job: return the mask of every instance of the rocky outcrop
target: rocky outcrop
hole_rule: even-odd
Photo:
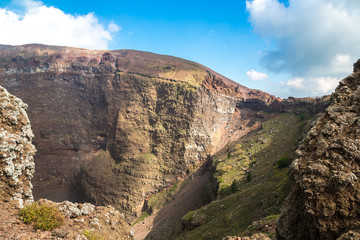
[[[0,83],[29,104],[29,115],[35,135],[34,142],[38,150],[35,160],[37,169],[34,179],[34,194],[38,197],[47,197],[51,199],[61,201],[63,196],[77,194],[72,191],[77,189],[82,195],[73,200],[86,200],[98,204],[111,204],[125,211],[130,218],[140,211],[146,197],[186,177],[198,168],[205,160],[206,155],[216,151],[229,141],[238,138],[259,127],[263,121],[272,115],[261,115],[261,109],[237,106],[239,102],[257,102],[269,110],[281,102],[275,97],[257,90],[252,90],[236,83],[199,64],[174,57],[130,50],[108,51],[34,45],[0,46]],[[61,196],[55,195],[60,191]]]
[[[33,157],[35,153],[35,148],[32,144],[33,133],[32,132],[30,123],[26,111],[28,106],[20,99],[8,93],[8,91],[2,87],[0,87],[0,168],[0,201],[16,201],[19,206],[22,206],[25,201],[25,203],[33,200],[32,187],[31,180],[34,173],[34,164]]]
[[[292,165],[292,176],[294,183],[277,225],[277,236],[279,240],[286,239],[292,240],[301,239],[357,239],[359,235],[360,224],[360,184],[359,180],[360,169],[359,165],[360,153],[360,72],[357,62],[354,66],[354,73],[342,80],[331,97],[331,103],[324,115],[309,132],[296,151],[297,156]]]

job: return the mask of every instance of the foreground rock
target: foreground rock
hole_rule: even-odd
[[[354,73],[340,82],[335,92],[331,97],[331,104],[324,115],[310,131],[301,144],[296,152],[298,156],[292,165],[292,175],[294,182],[293,188],[283,209],[277,227],[277,236],[279,240],[286,239],[292,240],[301,239],[358,239],[360,227],[360,187],[359,178],[360,168],[359,164],[360,154],[360,60],[354,66]]]
[[[35,148],[32,144],[33,133],[32,132],[30,123],[26,111],[27,105],[23,103],[21,99],[9,94],[7,90],[0,86],[0,201],[15,201],[17,205],[22,206],[24,202],[28,202],[33,200],[31,179],[32,179],[34,172],[34,162],[33,157],[35,153]]]

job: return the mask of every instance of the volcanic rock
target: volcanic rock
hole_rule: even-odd
[[[32,144],[33,133],[32,132],[30,123],[26,111],[28,106],[20,99],[10,94],[7,90],[0,86],[0,201],[16,201],[20,208],[24,203],[33,201],[32,187],[31,180],[34,173],[34,164],[33,157],[35,153],[35,148]]]
[[[0,83],[29,104],[28,112],[35,135],[34,142],[38,150],[35,158],[37,169],[34,179],[34,194],[37,198],[44,197],[59,201],[65,200],[88,201],[97,204],[105,205],[110,204],[125,211],[129,217],[137,216],[146,197],[186,177],[197,169],[205,160],[207,155],[217,151],[230,141],[238,138],[260,127],[261,123],[273,115],[267,114],[260,118],[260,111],[272,111],[279,108],[280,100],[272,95],[244,87],[199,64],[174,57],[130,50],[107,51],[38,45],[4,46],[0,47]]]
[[[292,176],[294,183],[277,225],[277,236],[279,240],[286,239],[292,240],[301,239],[358,239],[360,226],[360,185],[359,181],[360,173],[359,161],[360,157],[360,73],[358,69],[358,62],[354,66],[354,73],[342,80],[331,97],[331,103],[324,114],[309,132],[297,149],[297,158],[292,165]]]
[[[24,224],[19,218],[18,209],[33,202],[32,187],[31,180],[34,173],[35,166],[33,157],[35,153],[35,148],[32,144],[33,135],[30,123],[26,113],[27,105],[20,99],[12,95],[4,88],[0,86],[0,187],[0,239],[85,239],[84,233],[89,232],[93,232],[99,236],[109,236],[114,239],[131,239],[133,238],[130,232],[130,226],[126,223],[124,215],[111,206],[104,207],[100,206],[95,207],[94,205],[87,203],[81,204],[68,202],[56,203],[42,198],[37,204],[57,207],[65,218],[63,226],[59,229],[49,232],[34,231],[30,226]]]

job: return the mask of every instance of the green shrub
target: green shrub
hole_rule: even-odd
[[[144,221],[146,218],[150,216],[151,215],[147,212],[143,212],[139,218],[132,224],[133,226],[140,222]]]
[[[246,181],[249,182],[251,181],[253,177],[251,172],[248,172],[246,176]]]
[[[60,211],[57,207],[45,204],[41,205],[36,202],[31,204],[24,207],[24,208],[19,210],[19,215],[22,220],[27,224],[33,224],[33,228],[35,229],[48,230],[52,230],[57,227],[61,226],[64,221],[64,217],[60,212]]]
[[[238,191],[238,182],[234,179],[231,185],[231,192],[234,193]]]
[[[224,186],[220,188],[219,193],[222,198],[230,195],[231,193],[231,191],[230,186]]]
[[[83,233],[85,237],[89,240],[106,240],[109,239],[105,237],[102,233],[94,231],[87,230]]]
[[[223,178],[219,177],[221,178],[218,178],[217,182],[220,183],[222,183],[224,181]]]
[[[256,163],[256,159],[252,159],[252,161],[250,163],[250,167],[254,166]]]
[[[278,168],[281,169],[287,167],[291,164],[291,158],[287,157],[288,156],[284,156],[280,158],[277,162]]]
[[[299,117],[301,121],[305,120],[306,119],[306,115],[307,114],[303,113],[302,114],[301,113]]]

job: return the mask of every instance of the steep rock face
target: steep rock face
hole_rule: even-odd
[[[280,99],[257,90],[252,90],[233,82],[207,68],[196,63],[177,58],[130,50],[108,51],[100,51],[38,45],[27,45],[23,46],[0,46],[0,83],[29,104],[29,116],[32,122],[35,135],[34,142],[38,150],[36,157],[37,171],[34,180],[35,192],[38,197],[51,197],[51,188],[59,192],[81,187],[83,200],[89,200],[97,204],[112,204],[132,215],[141,210],[143,201],[148,195],[172,184],[194,171],[204,160],[206,155],[215,151],[229,141],[237,138],[260,126],[260,123],[272,115],[262,115],[259,111],[270,111],[279,109]],[[244,106],[240,103],[256,103]]]
[[[33,135],[28,117],[26,112],[27,106],[22,100],[8,93],[6,89],[0,86],[0,170],[0,201],[16,201],[20,207],[26,202],[33,200],[32,187],[31,180],[34,173],[34,162],[33,157],[35,153],[35,148],[32,144],[32,139]]]
[[[123,214],[122,214],[111,206],[95,206],[89,203],[79,204],[66,201],[61,203],[55,203],[45,199],[39,200],[40,205],[44,204],[57,207],[66,218],[62,227],[51,232],[44,232],[34,231],[31,227],[19,221],[18,208],[22,208],[26,204],[33,202],[32,186],[31,182],[34,172],[35,166],[33,157],[36,151],[32,141],[33,135],[28,117],[26,111],[28,106],[20,99],[8,93],[6,89],[0,86],[0,192],[0,239],[52,239],[59,237],[62,239],[85,239],[84,232],[89,232],[93,229],[98,229],[93,233],[109,236],[114,239],[134,239],[130,233],[130,227],[126,222]]]
[[[359,236],[360,202],[359,192],[360,188],[359,177],[360,169],[359,165],[360,153],[360,75],[359,61],[354,66],[354,73],[341,81],[335,92],[331,95],[331,103],[324,114],[310,131],[300,145],[296,152],[298,157],[292,164],[292,176],[294,183],[292,190],[284,207],[277,226],[278,239],[355,239]]]

